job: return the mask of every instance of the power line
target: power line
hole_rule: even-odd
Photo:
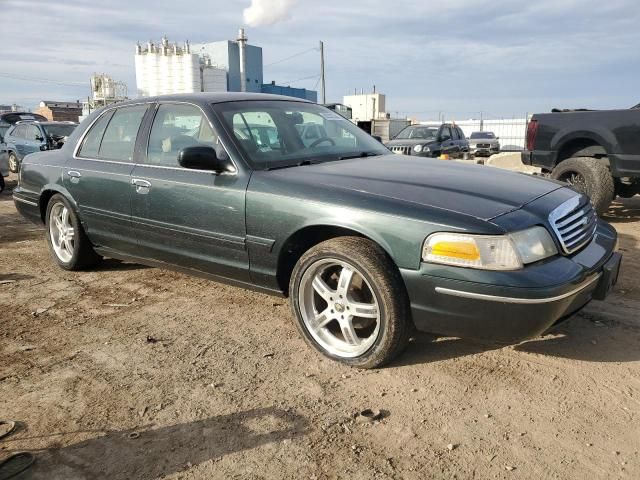
[[[319,74],[315,74],[315,75],[310,76],[284,82],[281,83],[284,84],[289,84],[294,83],[305,80],[314,79],[318,78],[321,76]]]
[[[85,82],[64,82],[53,80],[41,78],[30,77],[3,72],[0,72],[0,77],[2,77],[16,80],[29,81],[33,82],[51,84],[63,86],[71,86],[75,87],[80,86],[85,86],[88,84]]]
[[[318,48],[314,47],[297,53],[285,58],[276,61],[268,64],[264,65],[265,68],[273,65],[278,64],[297,57],[312,51],[318,51]]]

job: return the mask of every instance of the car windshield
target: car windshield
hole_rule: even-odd
[[[492,132],[473,132],[470,137],[472,139],[478,139],[482,138],[487,139],[494,139],[495,137],[494,133]]]
[[[47,135],[53,137],[62,137],[69,136],[73,132],[77,125],[75,124],[58,124],[54,125],[42,125]]]
[[[380,155],[389,153],[386,147],[340,115],[324,107],[312,103],[272,100],[240,101],[214,104],[213,107],[225,128],[250,163],[253,168],[258,170],[284,167],[308,163],[342,160],[354,157]]]
[[[408,126],[398,133],[395,139],[420,139],[435,140],[437,137],[438,127],[412,126]]]

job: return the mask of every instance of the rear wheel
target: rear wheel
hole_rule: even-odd
[[[18,159],[15,153],[13,152],[9,152],[8,158],[9,168],[11,172],[16,173],[18,172],[19,168],[19,164]]]
[[[575,157],[563,161],[555,167],[551,175],[552,178],[568,183],[574,190],[589,196],[598,214],[603,215],[608,209],[610,204],[615,197],[615,191],[614,180],[608,167],[602,160],[590,157]]]
[[[399,354],[407,344],[412,331],[407,295],[397,268],[382,249],[370,240],[357,237],[341,237],[323,242],[312,248],[302,256],[294,268],[290,286],[291,302],[299,330],[310,345],[328,357],[346,364],[361,368],[375,368],[387,363]]]
[[[5,186],[5,181],[3,176],[1,172],[0,173],[0,192],[2,192],[4,190]]]
[[[82,270],[96,265],[102,258],[93,249],[84,231],[80,222],[69,201],[63,195],[57,194],[52,196],[48,204],[46,215],[46,238],[52,255],[57,264],[67,270]]]

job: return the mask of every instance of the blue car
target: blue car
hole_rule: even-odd
[[[4,139],[4,144],[8,157],[9,169],[16,174],[19,171],[21,162],[26,155],[40,151],[60,149],[65,140],[76,128],[78,124],[71,122],[52,122],[30,121],[21,121],[10,127],[6,132]]]

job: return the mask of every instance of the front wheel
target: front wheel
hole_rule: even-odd
[[[57,264],[65,270],[82,270],[96,265],[102,258],[94,251],[70,202],[63,195],[57,194],[52,196],[48,204],[46,214],[46,239],[52,255]]]
[[[555,167],[551,174],[552,178],[568,183],[573,189],[590,197],[595,209],[599,215],[605,214],[615,196],[615,189],[614,180],[608,167],[602,160],[590,157],[575,157],[563,161]]]
[[[8,156],[8,160],[10,172],[17,173],[19,169],[19,162],[17,157],[15,153],[14,152],[10,152]]]
[[[295,265],[290,284],[291,303],[297,322],[297,326],[307,343],[328,357],[354,367],[365,368],[379,367],[396,357],[406,346],[412,331],[408,298],[402,279],[395,265],[378,245],[367,239],[356,237],[341,237],[323,242],[306,252]]]

